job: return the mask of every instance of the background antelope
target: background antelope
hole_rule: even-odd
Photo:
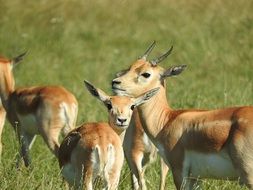
[[[1,104],[3,103],[0,103],[0,161],[1,163],[2,148],[3,144],[2,146],[2,134],[5,121],[6,116],[6,112],[3,106]]]
[[[133,108],[145,102],[149,99],[156,93],[158,89],[152,90],[137,98],[122,97],[116,96],[109,96],[101,90],[96,88],[91,84],[85,80],[85,85],[90,93],[104,103],[108,110],[109,114],[109,119],[108,123],[88,123],[84,124],[70,132],[63,141],[59,150],[59,162],[63,177],[67,180],[70,185],[76,188],[80,187],[83,182],[87,190],[93,189],[92,183],[97,176],[103,177],[105,181],[105,189],[116,189],[119,183],[120,173],[123,163],[124,157],[121,139],[120,136],[124,136],[124,132],[129,125],[133,110]]]
[[[147,103],[138,107],[138,111],[145,131],[158,149],[159,153],[170,167],[172,171],[175,185],[177,189],[183,188],[188,189],[192,189],[197,178],[208,178],[236,180],[239,178],[240,182],[253,189],[253,122],[253,107],[249,106],[241,107],[236,107],[213,110],[173,110],[169,105],[166,98],[165,82],[165,78],[180,74],[186,66],[184,65],[174,66],[166,70],[159,66],[158,63],[165,59],[169,55],[170,50],[158,58],[147,62],[145,57],[138,60],[132,64],[125,74],[113,80],[113,87],[115,92],[131,96],[138,96],[147,90],[159,87],[159,92]]]
[[[2,145],[3,147],[2,142],[2,134],[5,121],[6,116],[6,112],[2,104],[1,98],[0,100],[0,160],[1,162],[2,149]],[[6,62],[6,59],[4,57],[0,56],[0,63],[2,63]]]
[[[0,95],[3,106],[7,113],[7,118],[17,133],[21,148],[20,153],[24,160],[25,166],[29,166],[30,162],[28,152],[34,142],[36,134],[40,134],[41,135],[51,151],[57,156],[59,147],[58,138],[62,129],[65,135],[74,127],[76,122],[78,109],[78,104],[74,96],[68,91],[62,87],[58,86],[50,86],[21,88],[15,89],[15,83],[12,70],[23,58],[24,54],[22,54],[10,60],[2,57],[0,60]]]
[[[133,115],[129,126],[126,131],[125,137],[123,143],[123,147],[125,156],[129,167],[132,173],[131,177],[133,189],[137,190],[140,189],[145,190],[147,189],[145,179],[145,171],[148,165],[155,161],[157,157],[157,150],[149,138],[144,131],[139,116],[137,109],[134,109]],[[166,176],[169,169],[162,159],[160,159],[160,180],[159,189],[162,190],[165,188]],[[153,42],[145,52],[141,59],[146,59],[146,58],[155,46],[155,42]],[[112,87],[118,95],[122,94],[121,90],[114,86],[115,82],[117,85],[117,80],[112,80]],[[117,73],[116,76],[119,77],[125,74],[128,70],[124,70]]]

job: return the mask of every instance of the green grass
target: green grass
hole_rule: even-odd
[[[133,1],[122,0],[102,1],[80,0],[60,1],[40,0],[34,1],[0,0],[0,53],[8,57],[12,57],[28,49],[28,54],[25,59],[15,70],[16,86],[46,85],[51,84],[64,86],[75,94],[79,102],[78,124],[87,121],[103,121],[107,119],[106,112],[102,105],[89,95],[84,89],[82,80],[86,79],[110,93],[110,82],[115,72],[127,67],[143,52],[150,42],[156,40],[158,45],[151,57],[156,56],[163,52],[173,44],[175,49],[169,59],[163,63],[164,68],[174,64],[188,64],[187,70],[177,78],[169,79],[167,85],[169,102],[173,108],[213,108],[240,105],[253,105],[253,2],[249,0],[234,1],[228,0],[198,1],[179,0],[145,0]],[[39,136],[31,150],[32,166],[29,170],[23,167],[19,171],[15,169],[15,158],[18,151],[18,147],[13,130],[6,121],[3,137],[4,148],[3,146],[2,164],[0,168],[0,190],[11,189],[64,189],[57,161]],[[213,190],[240,189],[239,183],[210,180],[204,180],[201,188]],[[159,176],[159,166],[158,162],[147,169],[147,182],[149,189],[157,189]],[[124,167],[119,189],[131,189],[129,168]],[[167,182],[168,189],[174,189],[172,178],[170,173]]]

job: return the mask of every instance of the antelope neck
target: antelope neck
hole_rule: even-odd
[[[4,80],[2,84],[0,84],[0,95],[2,103],[6,111],[7,109],[8,111],[8,103],[10,95],[14,92],[15,88],[13,84],[13,86],[9,83],[12,83],[8,80],[9,79],[5,77]]]
[[[120,138],[122,143],[123,143],[124,135],[125,137],[125,132],[126,130],[119,129],[113,124],[115,123],[109,122],[109,124],[112,128],[117,134]]]
[[[166,90],[161,84],[159,92],[147,102],[139,106],[138,105],[138,110],[143,127],[148,136],[152,139],[154,139],[157,135],[167,123],[169,117],[168,116],[172,111],[167,101],[166,94]]]

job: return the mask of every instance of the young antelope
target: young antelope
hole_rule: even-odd
[[[91,84],[85,80],[85,86],[91,94],[104,103],[108,110],[109,116],[109,122],[90,123],[86,123],[75,129],[66,136],[61,145],[59,151],[59,163],[64,179],[72,186],[76,189],[84,186],[88,190],[93,189],[93,182],[97,176],[101,176],[105,182],[105,189],[109,189],[112,190],[117,188],[119,182],[120,174],[124,158],[122,143],[120,136],[122,137],[129,124],[133,110],[137,106],[145,102],[153,96],[159,89],[155,89],[151,90],[142,95],[137,98],[133,98],[118,96],[110,96],[101,90],[96,88]]]

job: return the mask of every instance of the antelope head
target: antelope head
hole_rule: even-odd
[[[135,107],[146,102],[147,101],[158,92],[159,88],[156,88],[149,91],[136,98],[132,98],[125,96],[111,96],[107,95],[104,91],[95,87],[90,83],[88,81],[84,81],[86,87],[91,94],[98,99],[103,102],[106,107],[107,107],[109,114],[109,122],[112,127],[118,131],[121,130],[125,130],[129,125],[133,111]]]
[[[159,87],[164,86],[164,79],[168,77],[174,76],[180,74],[186,67],[186,65],[173,66],[167,69],[160,67],[159,64],[161,62],[169,56],[172,52],[173,46],[167,51],[159,57],[149,61],[147,58],[153,49],[155,45],[155,40],[148,48],[145,52],[143,56],[141,56],[131,65],[129,69],[121,71],[116,74],[116,78],[112,80],[112,88],[115,93],[121,95],[125,95],[134,97],[138,96],[151,89]]]
[[[0,58],[0,91],[1,97],[3,100],[7,98],[8,93],[14,90],[14,87],[15,83],[13,74],[12,70],[14,67],[15,66],[22,61],[24,56],[25,56],[26,52],[12,59],[8,59],[1,57]]]

